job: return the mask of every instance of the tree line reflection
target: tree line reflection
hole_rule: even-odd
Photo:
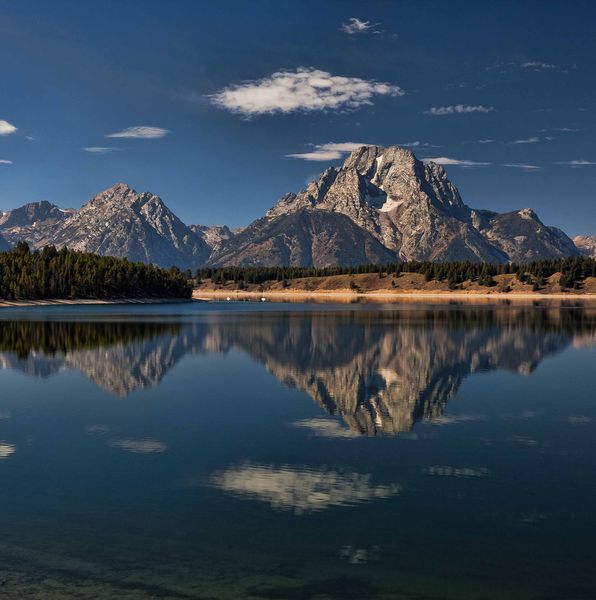
[[[393,435],[410,430],[418,420],[439,418],[466,376],[502,368],[528,376],[545,357],[559,353],[571,344],[586,345],[596,344],[596,306],[559,306],[477,307],[402,308],[391,310],[235,313],[200,315],[191,320],[166,323],[138,321],[0,321],[0,366],[47,378],[66,369],[77,369],[105,391],[123,397],[137,389],[155,386],[186,355],[225,354],[236,348],[263,364],[283,385],[305,391],[326,413],[340,416],[354,435]]]

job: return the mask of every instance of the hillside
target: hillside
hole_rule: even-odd
[[[456,290],[450,289],[447,282],[426,281],[424,276],[419,274],[403,274],[397,277],[391,276],[380,278],[375,274],[356,274],[352,276],[343,275],[303,278],[281,282],[274,281],[263,284],[250,284],[243,288],[232,282],[224,284],[214,284],[208,280],[193,289],[193,298],[226,298],[259,297],[268,292],[273,292],[276,296],[291,295],[307,296],[311,294],[332,296],[337,294],[353,296],[370,294],[397,295],[435,294],[456,295],[465,294],[487,296],[497,294],[506,294],[512,297],[519,295],[562,295],[572,297],[576,295],[596,297],[596,278],[588,278],[582,288],[577,290],[563,290],[559,284],[560,274],[556,274],[548,278],[547,282],[538,290],[533,290],[532,284],[519,282],[514,275],[499,275],[494,278],[495,283],[494,287],[486,287],[470,281],[465,282]]]
[[[197,297],[260,296],[264,294],[285,295],[345,295],[354,296],[370,294],[398,295],[419,294],[465,294],[482,295],[501,294],[509,296],[526,295],[596,296],[596,261],[589,258],[576,258],[559,261],[537,261],[523,265],[479,264],[472,262],[454,262],[441,264],[429,262],[389,263],[382,265],[362,265],[356,268],[305,269],[301,268],[244,268],[203,269],[198,271],[193,295]]]

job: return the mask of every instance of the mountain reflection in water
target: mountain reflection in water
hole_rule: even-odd
[[[296,422],[319,436],[348,437],[355,435],[393,435],[411,430],[420,419],[433,419],[440,425],[445,406],[456,394],[465,376],[502,368],[528,376],[545,357],[556,354],[571,345],[593,345],[596,340],[596,309],[584,307],[452,307],[377,311],[273,312],[212,315],[163,324],[152,322],[112,322],[0,321],[0,366],[45,378],[67,369],[77,369],[105,391],[123,397],[137,389],[155,386],[186,354],[226,353],[232,349],[241,350],[263,364],[282,384],[304,391],[329,414],[341,416],[348,430],[322,418]]]

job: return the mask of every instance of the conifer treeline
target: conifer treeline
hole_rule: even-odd
[[[32,252],[26,242],[20,242],[12,250],[0,253],[0,299],[69,299],[80,298],[101,299],[135,297],[168,298],[190,298],[192,294],[192,285],[177,268],[166,270],[154,266],[111,257],[69,250],[65,248],[58,250],[53,246],[48,246],[39,251]]]
[[[195,272],[198,283],[205,279],[210,279],[217,284],[233,281],[239,284],[260,284],[270,281],[285,281],[298,278],[375,273],[381,275],[398,275],[402,273],[416,273],[424,275],[427,281],[439,281],[448,282],[451,287],[455,287],[466,281],[475,281],[481,285],[494,286],[494,276],[502,274],[515,274],[520,281],[538,286],[543,285],[548,277],[556,273],[561,273],[561,285],[565,288],[578,288],[585,277],[596,277],[596,260],[585,257],[577,257],[568,259],[535,261],[525,264],[490,264],[465,261],[440,263],[434,262],[400,262],[381,264],[369,264],[358,266],[318,268],[306,267],[246,267],[200,268]]]

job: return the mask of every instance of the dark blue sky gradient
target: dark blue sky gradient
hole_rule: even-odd
[[[560,163],[577,160],[596,162],[595,132],[596,90],[596,3],[588,1],[543,2],[412,1],[408,2],[122,1],[0,1],[0,119],[16,125],[18,132],[0,137],[0,159],[14,162],[0,165],[0,210],[43,198],[64,206],[77,207],[101,190],[119,181],[156,193],[187,223],[243,225],[261,215],[286,191],[296,191],[331,163],[287,159],[286,154],[311,151],[310,144],[351,141],[384,145],[421,141],[441,147],[413,149],[418,157],[442,157],[492,163],[482,167],[447,166],[448,173],[469,205],[503,211],[532,206],[547,224],[561,225],[569,234],[596,233],[596,164],[575,168]],[[375,96],[372,105],[351,110],[253,116],[250,120],[212,105],[207,97],[227,86],[300,67],[312,67],[338,75],[387,82],[405,89],[405,96]],[[137,124],[166,128],[171,132],[162,139],[108,139],[105,135]],[[424,110],[457,104],[494,106],[495,112],[430,116]],[[382,34],[347,35],[339,29],[351,16],[376,22]],[[81,150],[90,146],[115,146],[122,150],[98,156]],[[521,65],[530,61],[554,66],[535,70]],[[513,144],[509,142],[540,136],[539,143]],[[541,167],[532,171],[503,164],[525,164]],[[467,143],[481,139],[496,140],[489,144]]]

